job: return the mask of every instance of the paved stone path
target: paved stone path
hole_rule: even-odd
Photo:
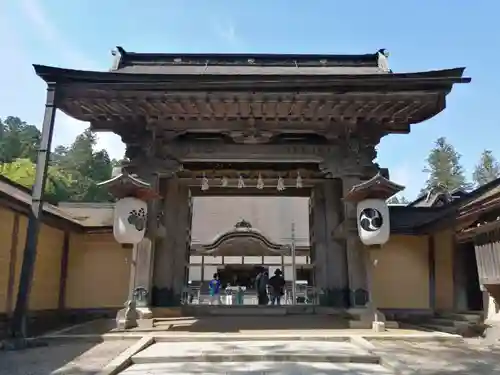
[[[44,347],[32,348],[21,351],[0,351],[0,375],[92,375],[96,374],[107,364],[127,348],[135,343],[135,340],[116,340],[100,342],[79,341],[70,341],[50,342],[48,346]]]
[[[282,363],[264,362],[238,363],[234,362],[218,363],[209,363],[197,362],[193,363],[148,364],[135,365],[120,373],[120,375],[197,375],[219,375],[223,374],[232,375],[328,375],[389,375],[393,373],[380,366],[368,364],[328,363],[280,362]]]
[[[378,358],[360,347],[355,345],[348,341],[325,341],[303,340],[290,341],[270,340],[261,341],[194,342],[162,342],[154,344],[132,357],[133,365],[120,375],[193,374],[277,374],[352,374],[363,375],[374,374],[387,375],[392,373],[378,364]]]
[[[485,345],[478,340],[467,340],[463,342],[422,342],[378,340],[369,341],[377,348],[377,354],[385,355],[392,358],[396,358],[401,364],[409,370],[418,371],[418,375],[487,375],[500,374],[500,343],[494,346],[489,346]]]
[[[51,345],[17,352],[0,352],[0,375],[90,375],[95,374],[144,335],[154,335],[160,341],[135,356],[136,364],[122,372],[123,375],[188,374],[334,374],[383,375],[394,373],[373,362],[375,357],[380,356],[398,367],[401,375],[485,375],[500,374],[500,343],[496,346],[488,346],[478,340],[446,342],[432,341],[447,335],[411,330],[389,330],[383,333],[375,333],[370,330],[354,330],[338,327],[338,322],[326,317],[308,318],[294,316],[257,320],[253,317],[207,318],[174,318],[161,320],[161,327],[145,330],[133,330],[129,332],[113,332],[111,320],[101,320],[60,331],[48,341]],[[103,334],[108,340],[97,340]]]
[[[269,361],[288,361],[293,360],[297,361],[299,357],[313,362],[350,362],[377,363],[377,358],[361,348],[354,345],[349,342],[315,341],[302,340],[296,341],[281,341],[267,340],[265,341],[201,342],[163,342],[154,344],[131,358],[134,363],[192,362],[202,361],[218,362]]]

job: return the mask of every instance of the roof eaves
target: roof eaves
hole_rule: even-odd
[[[116,72],[89,71],[60,68],[34,64],[34,69],[37,75],[48,83],[72,83],[103,84],[124,83],[161,84],[186,81],[186,83],[194,80],[201,83],[205,82],[219,82],[229,85],[237,83],[252,83],[257,79],[272,84],[285,81],[289,81],[295,85],[306,82],[314,82],[320,87],[358,82],[367,85],[375,85],[410,84],[414,83],[425,84],[450,85],[457,83],[468,83],[471,79],[463,76],[464,68],[459,68],[443,70],[411,73],[379,74],[367,74],[359,75],[355,74],[323,75],[276,75],[264,76],[260,74],[250,75],[232,75],[168,74],[127,74]]]

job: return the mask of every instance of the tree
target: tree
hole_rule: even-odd
[[[41,135],[40,131],[33,125],[28,124],[17,117],[9,116],[3,121],[0,120],[0,125],[1,129],[0,134],[0,162],[11,162],[19,158],[29,158],[33,163],[36,159],[36,155],[37,149],[40,143]]]
[[[54,148],[50,155],[50,163],[53,165],[61,166],[65,159],[68,151],[67,147],[60,145]]]
[[[0,165],[0,174],[19,184],[31,189],[34,183],[36,170],[35,164],[29,159],[18,159],[10,163],[4,163]],[[62,201],[66,201],[70,199],[70,192],[69,188],[73,183],[72,178],[62,170],[60,168],[53,166],[49,166],[45,193],[49,200]]]
[[[389,204],[408,204],[410,203],[408,199],[406,197],[402,196],[398,197],[397,195],[388,199],[387,202]]]
[[[460,188],[467,190],[471,189],[471,184],[467,182],[464,169],[460,162],[461,156],[452,145],[447,142],[445,137],[441,137],[436,140],[434,148],[430,152],[426,160],[427,165],[422,171],[430,174],[421,193],[422,194],[433,188],[441,185],[450,191]]]
[[[477,187],[481,186],[496,179],[500,177],[500,164],[494,156],[491,150],[484,150],[481,155],[480,159],[473,172],[473,180]]]
[[[54,162],[72,176],[74,183],[70,188],[72,195],[72,200],[79,201],[88,201],[93,202],[108,201],[112,198],[107,191],[97,184],[111,178],[112,166],[108,153],[104,150],[94,151],[96,143],[96,138],[90,129],[86,129],[82,134],[78,135],[72,145],[68,148],[60,147],[56,148],[57,154],[55,155]]]
[[[47,187],[47,194],[59,201],[64,200],[97,202],[102,201],[108,201],[112,198],[107,191],[97,184],[110,178],[112,171],[112,163],[106,150],[95,150],[96,138],[90,129],[86,129],[82,134],[78,135],[71,146],[57,146],[51,153]],[[17,117],[9,116],[3,122],[0,118],[0,173],[18,183],[30,188],[34,181],[36,156],[41,136],[40,131],[33,125],[28,124]]]

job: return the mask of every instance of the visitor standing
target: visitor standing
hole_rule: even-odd
[[[283,296],[284,292],[285,282],[284,278],[280,269],[276,269],[274,275],[269,280],[271,299],[271,304],[274,305],[280,305],[281,303],[281,297]]]
[[[258,298],[258,304],[261,305],[267,305],[268,303],[267,286],[269,280],[268,275],[269,274],[262,269],[261,269],[255,280],[255,287],[257,292]]]
[[[218,273],[214,273],[216,274],[213,274],[213,278],[209,283],[209,287],[210,305],[213,305],[215,301],[218,304],[220,304],[220,295],[221,283],[219,279]]]

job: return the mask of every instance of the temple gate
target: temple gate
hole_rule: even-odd
[[[323,292],[319,304],[342,308],[366,306],[369,298],[364,250],[357,233],[356,205],[342,200],[354,187],[380,173],[388,178],[388,173],[375,162],[379,140],[389,134],[408,134],[412,125],[433,117],[445,108],[446,98],[454,83],[468,82],[462,76],[464,68],[418,73],[394,73],[387,68],[387,54],[384,50],[364,55],[270,55],[162,54],[132,53],[118,47],[111,72],[78,71],[35,65],[36,73],[48,83],[49,98],[54,98],[54,105],[70,116],[90,123],[92,130],[118,133],[126,145],[127,171],[146,182],[162,197],[149,204],[147,237],[151,240],[152,274],[151,285],[141,285],[150,293],[152,306],[174,306],[180,303],[182,289],[187,279],[192,213],[192,197],[214,195],[289,195],[310,197],[311,262],[314,266],[314,282]]]

